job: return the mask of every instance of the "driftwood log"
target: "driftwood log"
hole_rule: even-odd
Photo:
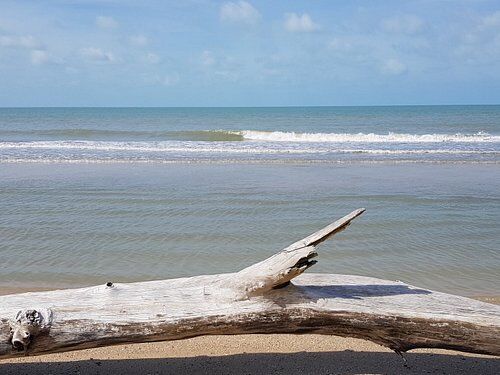
[[[85,288],[0,296],[0,359],[25,354],[42,354],[125,343],[182,339],[202,335],[264,333],[310,333],[356,337],[372,341],[390,348],[399,353],[416,348],[442,348],[483,354],[500,355],[500,307],[466,298],[418,288],[403,283],[359,276],[327,274],[306,274],[294,279],[315,263],[315,247],[330,236],[344,229],[365,210],[359,209],[267,259],[235,273],[126,284],[108,284]]]

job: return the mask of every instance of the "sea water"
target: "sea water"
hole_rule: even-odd
[[[366,275],[402,280],[424,287],[468,295],[497,295],[500,278],[500,106],[418,106],[406,107],[209,108],[0,108],[0,288],[72,287],[105,282],[133,281],[235,271],[266,257],[358,207],[366,207],[368,211],[347,230],[321,245],[315,271]]]
[[[273,108],[40,108],[0,109],[0,161],[21,161],[144,162],[207,161],[220,163],[238,161],[269,162],[408,161],[451,161],[498,162],[500,155],[500,106],[411,106],[407,107],[315,107]]]

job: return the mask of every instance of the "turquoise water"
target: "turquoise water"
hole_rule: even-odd
[[[349,229],[319,247],[320,257],[314,271],[356,274],[403,280],[424,287],[467,295],[497,295],[500,278],[500,168],[498,161],[500,107],[496,106],[452,107],[313,108],[239,109],[0,109],[0,287],[72,287],[112,281],[133,281],[235,271],[264,258],[360,206],[368,209]],[[384,152],[338,152],[340,147]]]

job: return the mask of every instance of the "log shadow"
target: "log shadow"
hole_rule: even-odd
[[[347,350],[336,352],[263,353],[220,356],[206,356],[175,358],[109,360],[92,360],[60,362],[41,362],[0,364],[0,375],[13,375],[28,374],[32,375],[89,374],[245,374],[253,375],[274,374],[366,374],[370,373],[383,374],[470,374],[495,375],[500,373],[500,359],[491,357],[471,357],[459,355],[421,353],[406,353],[407,365],[396,354],[381,352],[356,352]]]
[[[366,298],[413,294],[420,295],[428,295],[433,293],[428,290],[416,288],[412,288],[407,285],[392,285],[382,284],[360,285],[327,285],[323,286],[315,285],[295,285],[293,283],[285,287],[273,291],[264,296],[278,305],[283,306],[293,303],[315,302],[321,299],[332,299],[336,298],[360,300]]]
[[[307,285],[299,286],[297,287],[310,296],[318,296],[318,298],[333,298],[356,299],[362,299],[368,297],[377,297],[412,294],[421,294],[425,295],[432,294],[432,292],[428,290],[416,288],[411,288],[407,285],[395,285],[373,284],[371,285],[329,285],[325,286],[313,285]]]

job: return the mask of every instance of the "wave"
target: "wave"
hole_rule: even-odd
[[[146,152],[256,152],[260,149],[251,146],[235,147],[227,146],[222,143],[200,142],[162,141],[152,142],[118,142],[114,141],[110,142],[106,141],[33,141],[29,142],[0,142],[0,150],[4,149],[39,150],[65,150],[88,151],[106,151],[110,152],[117,151]],[[294,149],[290,152],[303,153],[314,152],[314,150],[302,149]],[[280,150],[270,149],[269,152],[280,152]]]
[[[193,142],[172,141],[128,142],[106,141],[31,141],[29,142],[0,142],[0,151],[16,150],[20,152],[31,152],[36,153],[44,150],[53,151],[87,151],[102,152],[165,153],[181,152],[186,153],[229,153],[284,154],[368,154],[391,155],[418,154],[422,155],[429,154],[473,154],[500,155],[500,150],[435,148],[431,149],[405,148],[390,149],[372,148],[346,148],[327,145],[310,146],[297,144],[296,145],[257,143]]]
[[[245,162],[257,163],[318,162],[392,162],[397,161],[490,163],[500,163],[500,147],[489,143],[487,148],[484,144],[443,143],[417,144],[390,143],[386,144],[341,143],[267,142],[245,142],[139,141],[50,141],[0,142],[0,163],[9,162],[59,162],[80,163],[118,162],[133,163],[137,162],[166,163],[186,162],[191,163],[222,163]]]
[[[285,142],[324,142],[347,143],[440,143],[445,142],[462,143],[495,143],[500,142],[500,136],[496,136],[481,132],[470,134],[414,134],[394,133],[390,132],[386,134],[364,133],[304,133],[273,131],[260,131],[245,130],[234,133],[241,134],[244,139],[260,141]]]
[[[466,164],[489,165],[500,165],[499,162],[492,160],[483,160],[479,161],[473,160],[450,160],[442,159],[430,160],[408,159],[393,159],[389,160],[377,159],[342,160],[312,159],[214,159],[167,159],[163,160],[151,159],[129,159],[125,158],[107,159],[97,159],[85,158],[81,159],[75,158],[70,159],[64,158],[48,158],[44,159],[22,158],[0,158],[0,163],[9,164],[91,164],[175,164],[204,164],[227,165],[231,164],[274,165],[295,165],[334,164],[341,165],[364,164],[372,165],[379,164],[433,164],[456,165]]]
[[[55,140],[72,140],[77,139],[89,141],[122,141],[126,140],[133,141],[161,141],[172,140],[183,141],[228,142],[251,141],[270,142],[345,143],[500,143],[500,136],[486,133],[481,131],[471,134],[463,134],[459,133],[453,134],[411,134],[390,132],[386,134],[366,133],[310,133],[275,131],[243,130],[190,130],[186,131],[174,130],[169,131],[157,130],[107,130],[79,128],[63,129],[0,130],[0,137],[12,137],[17,140],[19,138],[27,141],[44,139]]]
[[[0,137],[13,137],[28,140],[49,138],[54,139],[64,139],[68,140],[72,139],[89,140],[155,140],[175,140],[198,141],[244,141],[243,135],[239,132],[219,130],[195,130],[191,131],[159,130],[120,130],[102,129],[80,128],[68,128],[66,129],[30,129],[26,130],[8,129],[0,129]]]

